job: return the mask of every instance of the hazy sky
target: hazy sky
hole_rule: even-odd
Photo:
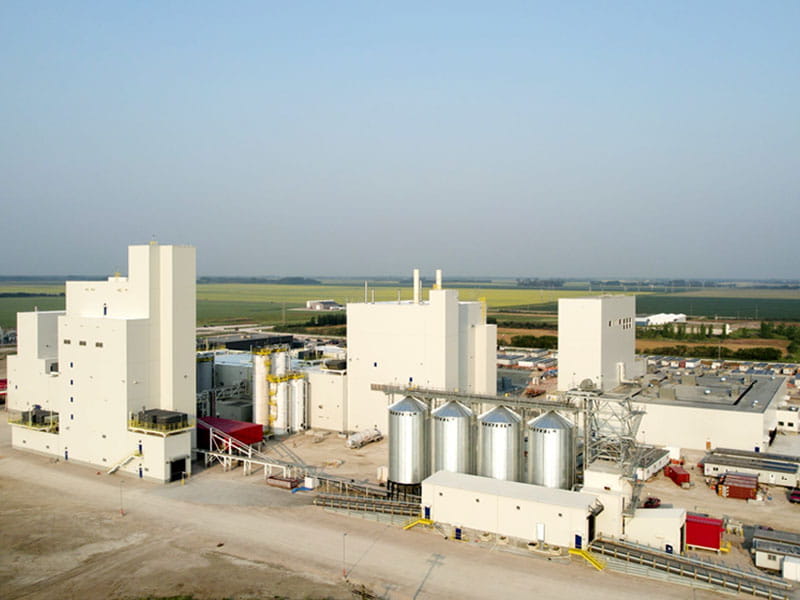
[[[554,276],[799,277],[797,244],[800,219],[800,2],[452,2],[37,2],[0,1],[0,274],[108,273],[125,268],[125,246],[150,240],[196,245],[200,275],[388,275],[442,267],[447,275]]]

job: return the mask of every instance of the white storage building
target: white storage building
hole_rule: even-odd
[[[570,491],[458,473],[440,471],[422,481],[422,505],[434,521],[456,527],[563,547],[586,547],[595,535],[595,518],[604,508],[594,494]]]

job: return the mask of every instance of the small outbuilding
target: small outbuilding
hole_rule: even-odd
[[[499,535],[519,540],[572,548],[585,548],[595,536],[595,518],[604,508],[595,495],[510,481],[505,481],[465,474],[440,471],[422,481],[422,504],[426,515],[432,520],[455,528]]]

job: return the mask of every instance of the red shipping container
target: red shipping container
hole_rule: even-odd
[[[665,475],[671,478],[675,484],[681,486],[685,483],[688,484],[690,481],[690,473],[682,467],[678,465],[667,465],[664,470]]]
[[[718,551],[721,545],[724,528],[722,520],[691,513],[687,513],[686,522],[686,542],[688,546],[713,550]]]
[[[716,489],[719,496],[741,499],[756,499],[758,490],[758,479],[756,475],[743,474],[737,473],[727,473],[720,477],[720,482]]]
[[[263,425],[226,419],[215,417],[203,417],[198,419],[197,423],[198,435],[198,447],[208,449],[208,425],[232,437],[245,444],[250,445],[261,442],[263,438]]]

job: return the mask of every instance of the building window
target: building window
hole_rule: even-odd
[[[66,345],[71,344],[71,340],[69,339],[64,339],[63,342]]]
[[[81,340],[80,342],[79,340],[79,345],[82,346],[86,346],[86,342],[85,340]]]
[[[74,414],[70,414],[70,420],[74,420]]]
[[[477,498],[475,499],[476,503],[478,503],[481,501],[479,500],[481,499]]]
[[[786,424],[782,421],[778,421],[778,425],[780,426],[784,426]]]
[[[73,403],[74,401],[74,397],[70,397],[70,402]]]
[[[96,347],[101,348],[103,347],[103,342],[96,342],[95,345]]]
[[[374,367],[377,367],[378,365],[377,361],[376,363],[375,361],[373,364]]]
[[[768,560],[775,561],[777,558],[777,556],[773,554],[768,554],[767,556]]]
[[[70,385],[74,385],[74,380],[70,379]]]
[[[516,507],[516,510],[520,510],[520,506],[518,504]]]
[[[71,361],[69,365],[71,369],[72,368],[74,367],[74,363]]]

